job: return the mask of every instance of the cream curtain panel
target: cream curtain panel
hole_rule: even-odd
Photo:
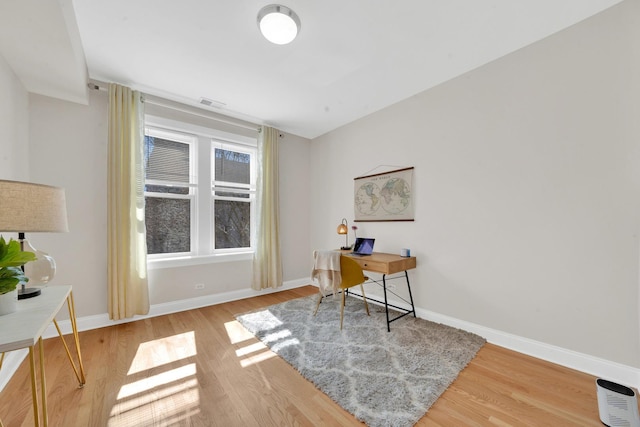
[[[253,261],[253,280],[252,289],[259,290],[269,288],[276,288],[282,285],[282,268],[279,229],[279,189],[278,142],[279,134],[278,130],[268,127],[263,127],[258,137],[258,164],[256,208],[257,217],[256,244]]]
[[[126,87],[110,83],[109,88],[108,171],[108,243],[108,308],[110,319],[115,320],[133,317],[135,315],[149,314],[148,286],[146,264],[146,240],[144,202],[144,182],[143,111],[141,94]]]

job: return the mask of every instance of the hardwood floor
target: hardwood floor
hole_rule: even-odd
[[[79,389],[59,338],[46,339],[45,346],[50,426],[356,426],[362,424],[314,387],[285,362],[269,351],[235,321],[234,315],[294,298],[317,293],[316,288],[309,286],[302,288],[80,333],[87,383],[83,389]],[[417,425],[424,426],[600,426],[594,377],[495,346],[488,343]],[[6,427],[33,425],[29,372],[26,360],[0,395],[0,417]]]

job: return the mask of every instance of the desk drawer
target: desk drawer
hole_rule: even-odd
[[[416,257],[402,257],[398,255],[385,253],[376,253],[375,251],[372,255],[360,257],[356,256],[352,256],[348,253],[345,253],[341,256],[347,256],[356,262],[363,270],[373,272],[384,274],[392,274],[416,268]]]
[[[387,274],[389,265],[385,262],[381,262],[364,259],[356,259],[354,256],[355,261],[360,265],[363,270]]]

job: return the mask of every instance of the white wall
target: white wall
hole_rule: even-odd
[[[640,193],[640,59],[640,2],[628,1],[571,28],[446,83],[312,141],[311,188],[320,190],[312,200],[312,246],[322,248],[336,247],[343,242],[334,230],[342,217],[353,218],[353,178],[381,165],[415,166],[415,223],[359,223],[358,235],[376,237],[376,250],[397,253],[401,247],[409,247],[418,260],[418,268],[411,273],[416,306],[497,330],[635,367],[640,367],[638,306]]]
[[[284,266],[284,281],[308,278],[312,267],[308,264],[311,257],[310,247],[312,198],[316,195],[311,191],[310,176],[311,160],[310,156],[311,144],[309,140],[295,135],[285,134],[280,141],[280,177],[279,181],[280,191],[281,244]]]
[[[30,240],[36,248],[49,252],[56,260],[58,272],[50,284],[72,284],[78,317],[106,313],[107,307],[106,268],[106,215],[107,109],[106,94],[93,91],[90,95],[89,105],[82,105],[34,94],[30,94],[30,112],[31,180],[65,188],[69,228],[69,233],[32,233]]]
[[[2,55],[0,55],[0,179],[24,181],[29,181],[29,98],[28,93]],[[0,390],[2,390],[20,364],[27,353],[26,349],[8,353],[4,359],[3,368],[0,372]],[[17,238],[17,233],[0,233],[6,239]]]
[[[28,94],[24,87],[3,57],[0,54],[0,102],[0,179],[6,179],[24,181],[28,180],[29,173],[28,148]]]
[[[78,317],[105,314],[107,309],[106,263],[106,215],[107,93],[91,91],[90,104],[86,106],[37,95],[30,95],[31,178],[36,181],[64,187],[66,191],[70,233],[33,235],[30,239],[35,247],[51,252],[57,261],[58,272],[52,283],[68,283],[73,285]],[[309,205],[308,178],[310,141],[286,134],[281,141],[280,156],[282,193],[281,198],[281,210],[284,227],[282,236],[284,280],[289,281],[309,276],[307,258],[309,245]],[[149,271],[151,305],[191,298],[202,298],[209,301],[212,295],[250,289],[251,282],[251,260],[154,270]],[[205,291],[195,291],[195,283],[205,283]]]

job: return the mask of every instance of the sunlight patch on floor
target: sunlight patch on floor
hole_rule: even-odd
[[[240,365],[244,368],[264,361],[272,358],[277,355],[270,350],[269,350],[266,345],[258,341],[259,342],[248,343],[244,346],[240,347],[236,350],[236,355],[240,360]],[[237,321],[226,322],[225,326],[229,339],[232,344],[240,344],[247,341],[257,341],[256,337],[252,334],[241,324]]]
[[[269,334],[265,336],[264,340],[269,343],[277,342],[282,340],[292,335],[291,331],[287,329],[283,329],[285,330],[280,330]]]
[[[200,412],[200,398],[196,364],[188,361],[197,354],[195,333],[191,331],[184,333],[146,342],[139,345],[128,371],[128,375],[118,393],[116,402],[111,411],[108,425],[111,427],[147,425],[170,425],[179,424]]]
[[[133,360],[128,373],[130,375],[194,356],[198,353],[197,352],[194,331],[188,332],[146,342],[139,345],[136,355]]]
[[[192,363],[187,365],[152,376],[141,379],[125,385],[121,388],[117,398],[119,400],[138,394],[142,395],[146,392],[150,392],[157,388],[164,386],[173,382],[177,382],[196,375],[196,365]]]
[[[252,334],[237,321],[235,320],[224,323],[224,325],[231,344],[235,344],[255,338],[253,334]]]
[[[267,350],[260,353],[245,358],[240,361],[240,365],[244,368],[248,367],[255,364],[262,362],[277,356],[276,354],[269,350]]]
[[[296,338],[290,338],[292,339],[288,339],[272,344],[272,351],[277,352],[285,348],[285,347],[294,346],[300,345],[300,341]]]
[[[170,385],[166,385],[153,390],[121,400],[113,408],[108,425],[112,427],[121,427],[159,425],[166,425],[167,420],[185,420],[200,412],[199,408],[200,402],[197,379],[193,378]]]
[[[117,406],[117,413],[123,414],[138,411],[146,411],[145,407],[152,403],[156,403],[164,399],[174,398],[180,396],[177,400],[183,403],[198,403],[192,399],[197,397],[197,388],[198,384],[197,379],[193,378],[171,385],[166,385],[145,393],[141,393],[137,395],[132,395],[120,400]],[[112,415],[115,415],[115,411],[112,411]],[[196,395],[193,395],[194,391]],[[184,398],[188,396],[190,398]]]
[[[243,320],[249,323],[260,323],[262,330],[272,330],[282,326],[283,322],[279,319],[268,310],[264,310],[246,314],[242,316]]]
[[[263,310],[241,316],[249,322],[253,321],[260,324],[263,329],[272,331],[263,338],[264,342],[271,346],[271,350],[262,342],[252,343],[240,348],[236,349],[236,356],[241,359],[240,363],[242,367],[247,367],[264,361],[272,358],[278,354],[275,353],[286,347],[300,345],[300,341],[292,336],[291,330],[285,329],[281,329],[283,323],[268,310]],[[258,339],[246,329],[239,321],[225,322],[225,327],[231,343],[238,344],[252,340]]]
[[[266,345],[260,342],[253,344],[251,344],[236,350],[236,355],[239,357],[243,357],[252,353],[253,353],[267,349]]]

